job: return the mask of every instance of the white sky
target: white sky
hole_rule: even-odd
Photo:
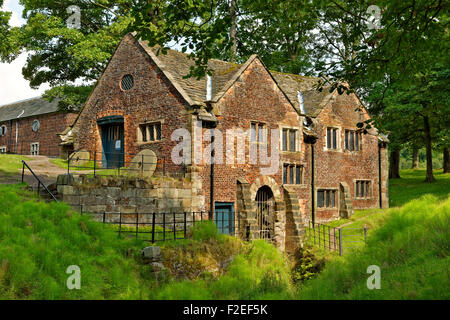
[[[40,95],[50,87],[47,85],[43,85],[37,90],[31,89],[28,81],[23,78],[22,73],[22,69],[26,62],[27,53],[19,55],[11,64],[0,63],[0,105],[11,103],[17,101],[35,97]],[[4,11],[11,11],[12,13],[10,24],[14,26],[19,26],[25,22],[21,17],[23,7],[19,5],[18,0],[5,0],[2,9]]]

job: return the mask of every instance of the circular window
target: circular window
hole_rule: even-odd
[[[121,86],[122,90],[130,90],[134,85],[134,79],[132,75],[128,74],[124,76],[121,81]]]
[[[35,132],[37,132],[40,126],[40,124],[39,119],[38,121],[37,119],[33,121],[32,124],[32,130]]]
[[[6,135],[7,129],[8,128],[4,125],[0,126],[0,136],[2,136]]]

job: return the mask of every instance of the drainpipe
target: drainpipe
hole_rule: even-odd
[[[382,178],[381,167],[382,169],[381,160],[381,143],[379,143],[378,146],[378,159],[379,183],[379,207],[382,208]]]
[[[22,110],[22,112],[17,116],[16,120],[16,124],[15,141],[15,150],[17,154],[18,144],[18,126],[19,118],[24,114],[24,110]]]
[[[312,219],[312,223],[314,229],[315,217],[315,183],[314,170],[315,172],[314,165],[315,165],[314,158],[314,147],[315,141],[314,139],[311,143],[311,180],[312,198],[311,196],[312,202],[311,211]]]
[[[12,133],[13,121],[12,119],[9,121],[10,125],[9,130],[8,135],[9,133],[8,142],[8,152],[12,153],[11,152],[12,142]]]
[[[215,126],[215,124],[211,130],[211,154],[210,175],[210,209],[209,220],[212,220],[214,216],[214,169],[215,153],[214,146],[215,136],[212,135]]]

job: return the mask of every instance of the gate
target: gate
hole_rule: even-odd
[[[266,186],[262,186],[257,192],[255,201],[256,203],[256,215],[259,237],[259,238],[271,240],[274,235],[274,222],[275,202],[273,194],[270,188]]]

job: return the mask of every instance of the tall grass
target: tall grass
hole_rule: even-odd
[[[450,248],[450,200],[439,202],[436,196],[426,195],[421,198],[410,202],[401,208],[391,209],[385,218],[385,223],[371,235],[365,248],[352,254],[330,262],[316,279],[307,282],[300,288],[299,299],[450,299],[450,260],[448,255]],[[367,279],[370,275],[366,273],[369,265],[378,265],[381,269],[381,289],[369,290],[366,283]]]
[[[60,203],[48,204],[34,201],[23,201],[28,194],[21,190],[21,186],[0,186],[0,267],[0,299],[138,299],[148,297],[149,286],[145,274],[145,267],[138,265],[133,256],[143,246],[130,240],[119,241],[115,232],[108,227],[71,211],[67,205]],[[79,265],[81,272],[81,290],[69,290],[65,284],[70,275],[65,272],[70,265]],[[126,256],[127,251],[130,256]]]

